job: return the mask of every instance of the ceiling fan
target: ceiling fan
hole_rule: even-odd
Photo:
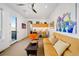
[[[38,12],[34,9],[35,3],[33,3],[32,2],[31,7],[34,13],[36,13]],[[16,4],[19,6],[25,6],[25,4]]]
[[[32,7],[33,12],[37,13],[38,12],[34,9],[34,5],[35,5],[33,2]]]

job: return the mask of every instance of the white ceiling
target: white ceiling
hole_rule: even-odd
[[[48,19],[53,12],[57,5],[56,3],[36,3],[34,4],[34,8],[37,12],[38,13],[34,13],[32,9],[32,5],[31,7],[32,3],[26,3],[21,6],[20,6],[16,3],[10,3],[6,5],[8,5],[8,6],[14,9],[20,13],[25,17],[31,19]]]

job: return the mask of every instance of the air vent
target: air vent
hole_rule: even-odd
[[[25,4],[16,4],[19,6],[25,6]]]

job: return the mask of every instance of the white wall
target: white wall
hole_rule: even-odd
[[[27,19],[22,16],[18,13],[16,11],[10,10],[9,13],[9,18],[12,16],[16,16],[17,18],[17,40],[23,39],[23,38],[27,36],[27,32],[26,34],[27,30],[28,29],[22,29],[22,23],[25,23],[27,26]],[[11,20],[9,21],[11,22]],[[12,23],[10,23],[10,24],[11,24]]]
[[[1,51],[10,46],[11,42],[12,42],[11,37],[11,18],[9,17],[14,16],[18,17],[17,18],[17,32],[18,30],[17,35],[18,40],[19,40],[27,36],[26,30],[27,31],[26,29],[22,29],[21,27],[21,23],[26,23],[27,22],[26,19],[14,10],[9,8],[9,7],[4,4],[0,4],[0,8],[4,9],[3,10],[3,21],[2,19],[3,23],[2,26],[3,24],[2,29],[2,38],[0,40],[0,51]]]
[[[27,22],[26,19],[19,17],[18,16],[17,25],[17,33],[18,31],[17,36],[18,36],[17,39],[19,40],[25,38],[27,35],[27,27],[26,25],[26,29],[22,29],[22,23],[25,23],[27,26]]]
[[[49,19],[50,19],[50,22],[53,21],[55,22],[54,26],[55,24],[55,28],[54,29],[50,29],[50,34],[51,36],[53,32],[57,32],[56,29],[56,21],[58,16],[62,16],[63,14],[67,12],[71,12],[71,19],[75,20],[75,4],[71,3],[70,4],[66,3],[61,4],[63,3],[59,4],[56,8],[52,13],[52,14]],[[76,34],[72,33],[74,34],[69,33],[59,32],[57,33],[60,33],[64,35],[71,36],[72,37],[79,38],[79,32],[78,32],[79,28],[79,24],[76,26],[78,26],[77,31],[78,33]],[[78,19],[77,24],[79,22],[78,18],[77,21]]]
[[[79,2],[77,5],[77,31],[79,37]]]

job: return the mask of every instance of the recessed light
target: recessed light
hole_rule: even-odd
[[[44,7],[47,8],[47,5]]]

